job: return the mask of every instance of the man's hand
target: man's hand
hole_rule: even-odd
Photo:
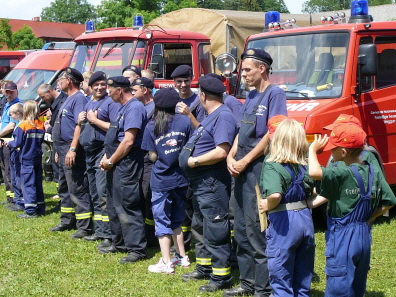
[[[248,162],[244,160],[244,158],[241,159],[232,164],[233,169],[239,174],[243,172],[249,164]]]
[[[100,162],[100,167],[102,171],[108,171],[112,170],[113,166],[108,165],[109,159],[108,160],[105,153]]]
[[[69,150],[66,155],[65,162],[66,166],[71,167],[75,164],[75,162],[76,152],[73,152]]]
[[[81,124],[87,117],[87,113],[84,111],[80,112],[80,113],[78,117],[78,125],[82,125]]]
[[[229,172],[232,177],[237,177],[241,174],[236,170],[235,171],[234,165],[236,162],[236,160],[232,157],[229,155],[227,158],[227,168]]]
[[[177,109],[180,114],[187,115],[187,116],[191,114],[191,112],[188,106],[183,102],[178,102],[176,105]]]
[[[94,123],[98,118],[98,113],[96,109],[96,111],[90,110],[87,115],[87,118],[89,122]]]

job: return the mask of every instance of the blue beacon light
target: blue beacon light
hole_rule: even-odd
[[[86,21],[85,24],[85,32],[87,33],[91,33],[96,31],[94,22],[92,21]]]
[[[138,28],[143,27],[143,16],[141,15],[135,15],[133,18],[133,28]]]
[[[368,15],[368,1],[366,0],[352,0],[351,3],[350,7],[351,9],[351,16],[363,16]]]
[[[269,11],[265,13],[265,27],[268,28],[269,23],[280,22],[280,13],[276,11]]]

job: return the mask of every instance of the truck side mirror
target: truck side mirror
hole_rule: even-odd
[[[359,46],[358,61],[358,62],[360,69],[360,75],[365,76],[373,76],[377,74],[378,66],[377,62],[378,58],[377,53],[377,48],[375,44],[363,44]]]
[[[162,74],[163,72],[164,60],[163,56],[159,55],[154,55],[150,63],[150,68],[154,73],[158,74]]]

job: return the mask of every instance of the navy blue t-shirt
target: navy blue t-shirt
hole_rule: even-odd
[[[152,118],[153,120],[154,112],[155,105],[153,100],[148,103],[144,105],[144,106],[146,110],[147,115],[149,122]]]
[[[188,142],[193,142],[197,134],[205,127],[202,133],[202,135],[197,142],[194,149],[192,156],[197,157],[203,155],[208,152],[216,148],[219,144],[226,143],[230,144],[232,146],[235,137],[238,131],[237,124],[235,119],[233,115],[228,108],[228,107],[223,104],[204,119],[194,132]],[[214,120],[210,119],[217,118]]]
[[[112,99],[112,98],[106,95],[97,101],[90,100],[86,105],[84,110],[88,113],[89,111],[94,109],[100,104],[99,109],[98,107],[97,113],[98,119],[105,122],[109,122],[116,121],[118,112],[122,105],[119,103],[115,103]],[[102,130],[100,128],[96,130],[100,133],[99,140],[105,141],[106,131]]]
[[[256,126],[256,138],[260,140],[268,131],[267,124],[268,120],[272,117],[276,115],[283,115],[287,116],[286,100],[286,96],[283,90],[276,86],[272,86],[272,88],[268,91],[258,107],[256,114],[257,121]],[[241,111],[245,111],[252,114],[254,106],[258,103],[259,98],[261,97],[262,93],[257,92],[257,90],[253,90],[249,92]]]
[[[239,127],[242,116],[243,111],[242,108],[242,104],[238,99],[233,96],[226,94],[223,101],[224,103],[230,110],[234,116],[236,120],[238,127]]]
[[[190,110],[195,107],[195,108],[192,112],[192,113],[197,120],[199,122],[203,121],[206,115],[204,108],[202,106],[199,101],[200,99],[198,95],[197,94],[193,94],[191,97],[184,99],[182,99],[180,98],[179,102],[183,102],[184,103],[188,106]],[[178,107],[176,107],[176,113],[178,113]]]
[[[188,184],[185,174],[179,166],[178,157],[183,147],[187,142],[191,135],[193,130],[190,120],[187,116],[179,114],[174,114],[172,121],[168,125],[168,130],[167,134],[157,137],[154,134],[154,121],[150,121],[145,128],[142,146],[144,150],[156,152],[158,157],[152,168],[152,171],[150,184],[152,191],[166,191],[180,187],[187,186]]]
[[[131,98],[132,102],[128,102],[122,106],[117,115],[122,114],[121,118],[119,120],[118,139],[120,142],[124,139],[125,131],[130,129],[135,128],[139,129],[133,144],[133,147],[140,147],[142,142],[143,134],[145,127],[147,123],[147,118],[146,111],[142,103],[135,98]]]
[[[61,119],[60,120],[60,131],[61,137],[64,141],[69,142],[73,140],[74,133],[76,126],[78,123],[78,117],[81,112],[84,111],[85,105],[87,104],[87,100],[84,94],[80,91],[67,98],[62,110],[59,111]]]

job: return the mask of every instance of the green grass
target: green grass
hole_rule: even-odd
[[[222,296],[221,292],[210,294],[199,294],[197,289],[207,281],[186,283],[181,280],[182,273],[193,271],[195,263],[188,269],[177,268],[174,276],[148,273],[147,269],[148,265],[156,263],[160,256],[159,250],[149,250],[149,256],[147,260],[132,264],[120,265],[119,260],[124,254],[99,255],[95,247],[97,243],[84,242],[83,240],[74,240],[69,237],[75,231],[69,231],[58,233],[51,233],[47,229],[59,223],[59,213],[51,214],[37,219],[25,220],[18,219],[15,212],[10,212],[0,205],[0,296],[138,296],[182,297],[187,296]],[[396,296],[396,218],[394,214],[389,218],[381,217],[373,228],[373,243],[371,269],[368,277],[367,296],[371,297]],[[312,285],[312,296],[323,296],[325,284],[324,265],[324,235],[323,230],[315,233],[317,242],[315,269],[317,276]],[[55,206],[58,200],[48,199],[55,194],[55,188],[53,183],[44,183],[45,191],[47,197],[47,210]],[[0,187],[0,200],[4,200],[4,187]],[[238,284],[238,271],[233,271],[235,283]],[[189,252],[190,259],[195,260],[194,252]]]

